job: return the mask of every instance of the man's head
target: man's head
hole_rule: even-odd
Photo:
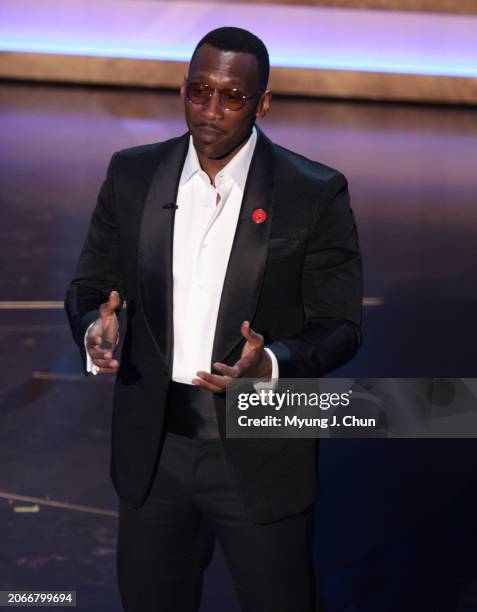
[[[181,94],[184,100],[186,120],[199,155],[211,159],[222,159],[230,157],[249,136],[256,118],[263,117],[269,109],[271,96],[267,87],[269,72],[269,61],[267,49],[261,40],[253,34],[243,29],[232,27],[225,27],[211,31],[199,41],[194,51],[190,62],[188,74],[181,88]]]

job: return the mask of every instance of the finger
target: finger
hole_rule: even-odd
[[[111,291],[109,297],[108,302],[101,304],[99,311],[101,317],[111,316],[114,312],[119,306],[120,302],[120,297],[118,291]]]
[[[223,390],[215,385],[212,385],[203,381],[201,381],[197,379],[193,379],[192,385],[200,387],[214,393],[221,393]]]
[[[102,340],[100,336],[89,336],[87,337],[87,341],[86,343],[88,348],[94,348],[101,345]]]
[[[216,385],[210,383],[198,378],[194,378],[193,380],[192,378],[192,384],[215,393],[219,393],[223,391],[224,390],[220,387]]]
[[[239,377],[243,377],[244,375],[250,368],[253,364],[254,359],[250,355],[246,355],[242,357],[234,364],[234,368],[236,368],[239,373]]]
[[[197,385],[207,388],[215,392],[223,391],[229,379],[227,377],[216,375],[203,371],[198,371],[196,374],[197,378],[193,379]]]
[[[214,363],[213,368],[217,371],[223,376],[227,376],[231,378],[238,378],[242,375],[238,367],[237,369],[237,363],[233,366],[228,366],[222,363]]]
[[[246,340],[251,342],[255,344],[262,342],[263,344],[264,339],[262,335],[252,329],[249,321],[243,321],[241,327],[241,332],[243,336]]]
[[[97,360],[93,360],[94,365],[95,365],[100,368],[109,369],[118,369],[120,363],[116,360],[112,360],[108,359],[107,360],[101,359],[95,359]]]
[[[241,327],[241,332],[244,338],[248,339],[250,335],[250,325],[249,321],[246,321],[246,320],[242,322]]]
[[[99,369],[99,373],[104,374],[113,374],[117,373],[118,367],[114,367],[116,368],[101,368]]]
[[[90,356],[93,360],[96,359],[103,359],[108,360],[112,359],[112,352],[111,350],[92,347],[88,349],[88,352]]]
[[[228,378],[220,375],[212,374],[208,372],[203,371],[199,371],[195,374],[198,378],[212,384],[216,385],[220,387],[224,387],[228,380]]]
[[[114,309],[118,308],[120,304],[120,295],[118,291],[114,290],[110,292],[109,301],[110,306]]]
[[[110,316],[114,313],[114,309],[110,307],[109,301],[100,305],[99,310],[99,314],[101,318],[105,318]]]

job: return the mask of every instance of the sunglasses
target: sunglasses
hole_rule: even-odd
[[[216,91],[219,93],[219,98],[222,108],[226,110],[237,111],[241,110],[245,105],[247,101],[262,93],[263,90],[259,90],[252,95],[248,96],[236,88],[227,88],[221,89],[211,88],[207,83],[195,81],[189,82],[186,81],[186,85],[185,89],[187,100],[194,104],[201,105],[205,105]]]

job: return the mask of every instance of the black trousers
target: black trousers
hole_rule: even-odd
[[[320,609],[313,551],[313,507],[300,514],[271,524],[262,525],[252,522],[244,512],[226,461],[220,440],[203,440],[167,433],[151,492],[145,504],[138,509],[129,509],[120,503],[118,549],[118,576],[120,592],[125,612],[196,612],[200,605],[203,573],[212,558],[215,539],[219,541],[236,588],[241,608],[245,612],[316,612]]]

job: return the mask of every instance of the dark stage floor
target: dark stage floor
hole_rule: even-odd
[[[79,358],[70,338],[61,304],[110,155],[117,149],[168,138],[185,131],[180,102],[175,94],[19,84],[0,85],[0,195],[2,215],[0,248],[4,264],[0,282],[0,408],[3,422],[0,434],[0,589],[77,590],[78,609],[93,612],[117,612],[120,608],[115,582],[116,501],[108,473],[112,380],[82,378]],[[472,109],[425,107],[323,101],[276,99],[269,116],[260,124],[272,140],[342,170],[349,180],[365,264],[365,340],[359,355],[339,373],[347,376],[476,377],[477,371],[477,113]],[[329,612],[477,612],[477,481],[477,442],[466,440],[326,440],[321,447],[321,496],[317,511],[317,555]],[[238,612],[231,581],[219,550],[207,575],[202,612]]]

